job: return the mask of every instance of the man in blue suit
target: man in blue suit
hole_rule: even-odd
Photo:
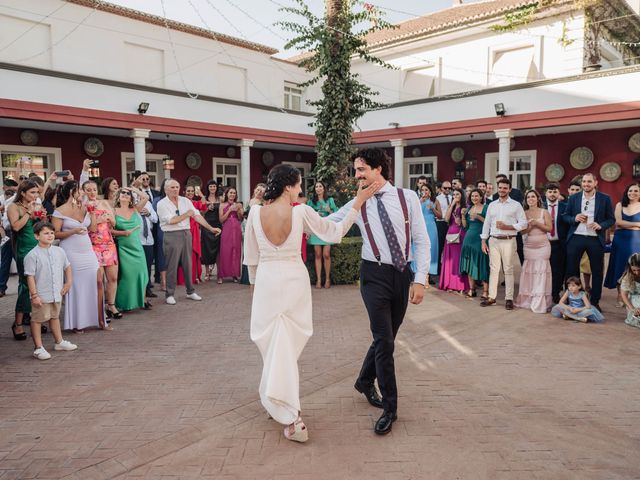
[[[563,218],[569,229],[567,237],[567,276],[579,276],[581,256],[586,252],[590,262],[592,274],[591,304],[599,309],[603,280],[603,271],[606,231],[616,222],[610,196],[596,191],[598,181],[593,173],[585,173],[582,178],[582,192],[573,195],[568,199],[567,206]]]
[[[550,263],[552,271],[552,298],[554,303],[559,303],[560,293],[563,287],[566,265],[566,243],[569,226],[562,220],[568,204],[559,201],[560,197],[560,184],[553,182],[547,184],[545,188],[545,199],[544,206],[550,214],[552,221],[552,229],[547,235],[550,241],[551,249]]]

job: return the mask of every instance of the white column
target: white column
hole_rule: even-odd
[[[494,131],[496,137],[499,141],[498,170],[499,171],[495,173],[501,173],[509,176],[510,164],[510,143],[513,136],[513,130],[509,129],[500,129]]]
[[[399,188],[403,188],[404,176],[404,148],[406,145],[406,141],[399,139],[389,140],[394,149],[394,186]]]
[[[146,129],[141,129],[135,128],[130,131],[130,136],[134,141],[134,158],[135,170],[146,171],[146,156],[145,139],[149,137],[150,130]]]
[[[241,152],[241,156],[240,176],[241,176],[239,197],[241,201],[246,204],[249,202],[251,193],[250,176],[250,148],[254,145],[254,140],[250,139],[243,139],[238,142]]]

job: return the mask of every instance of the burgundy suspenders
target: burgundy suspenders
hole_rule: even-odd
[[[408,210],[406,200],[403,192],[401,188],[397,188],[399,198],[404,217],[406,245],[405,246],[405,258],[408,263],[408,261],[410,242],[410,227]],[[364,224],[366,232],[368,238],[375,257],[379,264],[381,264],[381,255],[372,233],[369,223],[366,208],[366,201],[361,208],[361,214]]]

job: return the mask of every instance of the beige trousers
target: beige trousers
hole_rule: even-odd
[[[495,300],[497,296],[498,286],[500,276],[501,268],[504,270],[505,280],[505,300],[514,300],[514,286],[513,263],[517,249],[516,238],[506,239],[489,238],[489,257],[490,267],[489,290],[488,294],[490,298]]]

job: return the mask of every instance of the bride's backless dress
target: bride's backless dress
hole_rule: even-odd
[[[308,205],[299,205],[292,208],[292,226],[290,234],[281,245],[274,245],[266,238],[261,221],[261,206],[253,206],[250,211],[245,229],[244,250],[244,263],[248,266],[251,278],[255,278],[255,289],[253,295],[250,333],[251,339],[258,347],[263,359],[263,368],[259,391],[262,403],[274,420],[286,425],[293,423],[298,417],[300,409],[298,359],[313,331],[311,289],[309,276],[301,256],[301,241],[304,233],[314,234],[328,243],[339,243],[356,219],[358,212],[352,209],[342,221],[337,223],[322,218]]]

